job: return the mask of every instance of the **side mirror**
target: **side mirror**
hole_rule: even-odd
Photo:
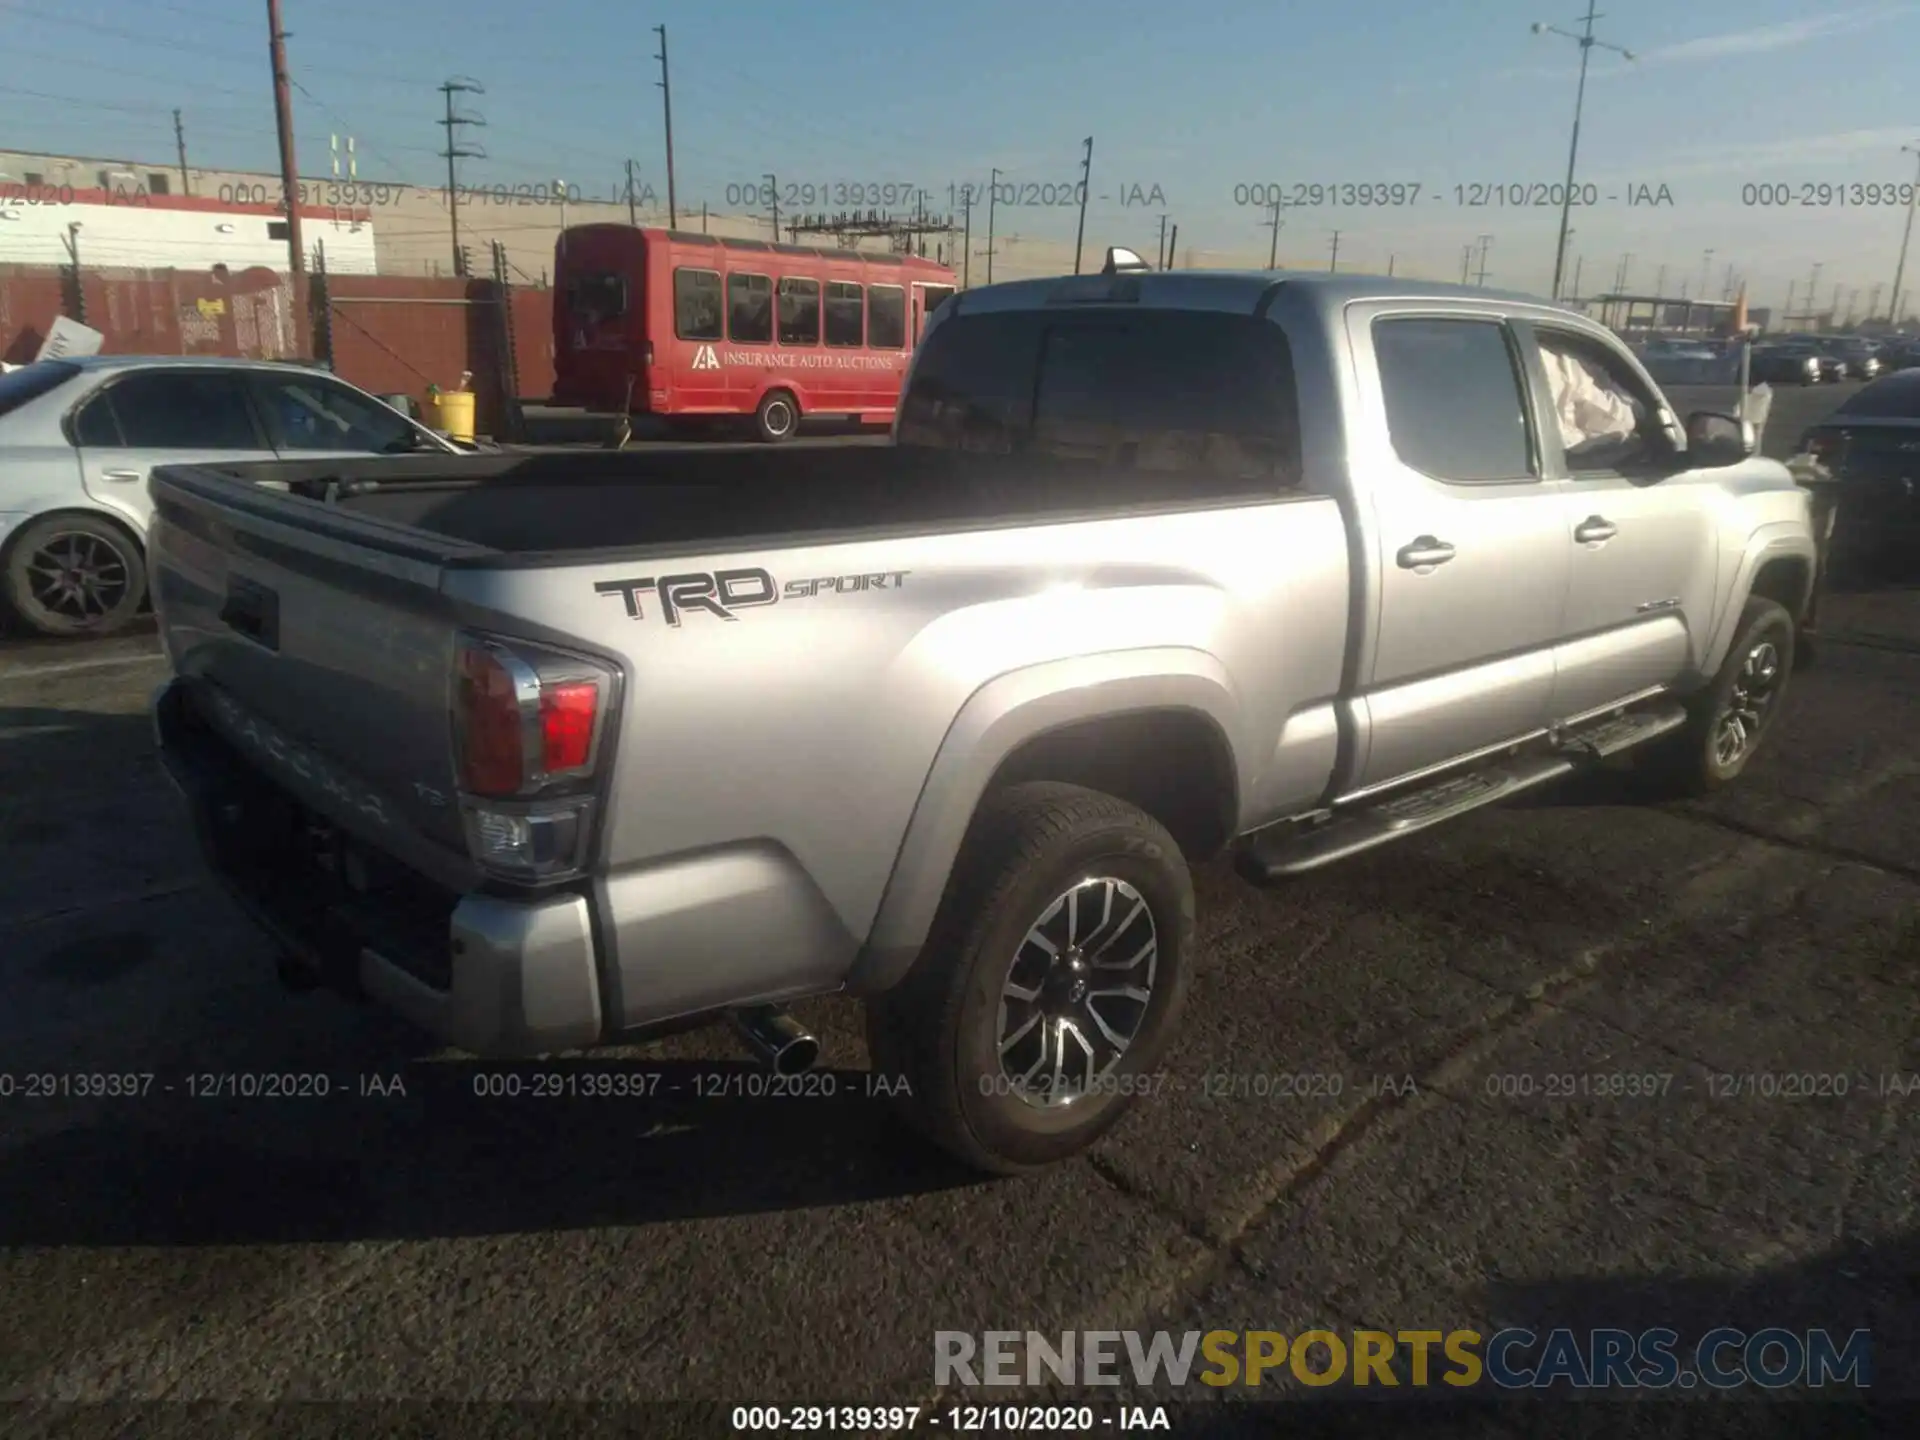
[[[1757,433],[1752,423],[1734,416],[1702,411],[1689,415],[1686,430],[1687,445],[1685,459],[1690,467],[1715,468],[1737,464],[1755,455],[1759,448]]]

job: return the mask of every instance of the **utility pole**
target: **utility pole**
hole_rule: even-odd
[[[1616,293],[1625,294],[1630,270],[1630,265],[1633,258],[1632,252],[1627,252],[1622,255],[1619,265],[1614,288]]]
[[[961,187],[963,222],[962,289],[969,288],[971,248],[970,235],[972,190],[969,182]]]
[[[294,291],[295,315],[303,313],[305,254],[302,242],[299,209],[299,191],[291,103],[291,89],[288,74],[279,0],[267,0],[270,35],[270,52],[275,94],[275,104],[282,177],[288,227],[288,250],[290,275]]]
[[[1473,253],[1473,246],[1470,244],[1463,247],[1463,254],[1460,284],[1464,286],[1470,282],[1470,276]]]
[[[1902,145],[1902,153],[1914,153],[1917,158],[1916,182],[1910,190],[1901,246],[1893,281],[1888,319],[1890,324],[1897,324],[1901,289],[1913,225],[1916,199],[1920,199],[1920,145]]]
[[[1736,297],[1734,278],[1734,265],[1728,264],[1726,271],[1726,276],[1723,288],[1723,301],[1732,302]]]
[[[181,177],[183,195],[191,195],[191,188],[183,126],[182,113],[178,108],[172,111],[176,140],[179,172]]]
[[[1280,217],[1282,198],[1276,193],[1271,206],[1271,217],[1267,223],[1271,231],[1269,271],[1277,269],[1277,240],[1282,224]]]
[[[1491,243],[1494,237],[1490,234],[1483,234],[1477,237],[1479,245],[1479,265],[1476,282],[1478,287],[1484,289],[1487,276],[1487,261]]]
[[[1164,269],[1171,271],[1174,267],[1175,252],[1177,247],[1178,226],[1175,222],[1171,230]]]
[[[1553,274],[1552,299],[1559,300],[1566,255],[1567,236],[1574,186],[1584,93],[1591,51],[1596,45],[1616,52],[1630,62],[1636,58],[1631,51],[1595,38],[1593,31],[1594,22],[1599,16],[1595,9],[1596,0],[1590,0],[1580,34],[1537,22],[1532,27],[1534,35],[1550,33],[1575,40],[1580,46],[1581,58],[1566,178]]]
[[[1873,285],[1870,289],[1866,312],[1866,318],[1870,320],[1875,319],[1879,316],[1879,299],[1884,287],[1884,282]]]
[[[637,226],[637,216],[634,171],[634,162],[629,158],[626,162],[626,196],[628,205],[630,226]]]
[[[1667,266],[1663,264],[1658,267],[1654,290],[1656,299],[1665,300],[1665,281]]]
[[[1083,173],[1081,188],[1074,271],[1075,276],[1081,273],[1085,218],[1090,189],[1090,170],[1093,147],[1093,137],[1089,136],[1084,140]]]
[[[778,185],[777,176],[769,172],[762,177],[766,181],[771,212],[772,236],[775,243],[779,242],[779,228]]]
[[[1156,254],[1156,269],[1166,269],[1165,258],[1168,216],[1163,213],[1159,218],[1160,223],[1158,247]]]
[[[1703,301],[1707,298],[1709,286],[1710,261],[1715,252],[1712,248],[1708,248],[1703,251],[1702,259],[1701,280],[1699,290],[1700,296]]]
[[[1783,311],[1783,324],[1790,325],[1795,293],[1796,282],[1790,281]]]
[[[1810,322],[1817,315],[1818,299],[1817,293],[1820,275],[1823,268],[1823,262],[1817,262],[1812,265],[1809,283],[1807,290],[1807,308]]]
[[[1387,272],[1387,278],[1393,278],[1395,271],[1395,266],[1397,259],[1397,254],[1390,254]]]
[[[465,93],[484,94],[484,88],[476,82],[463,77],[453,77],[438,87],[443,92],[445,115],[439,123],[445,128],[447,138],[446,147],[441,153],[447,161],[450,235],[455,275],[465,275],[466,267],[459,239],[458,216],[457,159],[462,158],[485,158],[485,149],[466,147],[459,143],[457,126],[485,126],[485,118],[458,114],[455,108],[455,95]]]
[[[1338,229],[1331,231],[1331,255],[1329,273],[1337,273],[1337,266],[1341,233]]]
[[[1579,302],[1581,291],[1581,277],[1583,265],[1583,256],[1576,256],[1574,274],[1571,287],[1572,293],[1570,298],[1577,306]]]
[[[661,79],[658,83],[663,92],[665,127],[666,166],[668,191],[670,228],[677,228],[677,204],[676,200],[669,72],[666,28],[663,24],[653,27],[660,38],[660,50],[657,57],[661,71]]]
[[[999,170],[995,168],[990,171],[988,232],[987,241],[987,284],[992,284],[994,253],[995,249],[994,241],[998,178]]]

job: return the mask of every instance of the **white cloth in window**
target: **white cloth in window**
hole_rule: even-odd
[[[1542,347],[1541,357],[1549,377],[1563,446],[1570,455],[1628,443],[1636,437],[1641,422],[1640,403],[1617,387],[1605,370],[1578,357]]]

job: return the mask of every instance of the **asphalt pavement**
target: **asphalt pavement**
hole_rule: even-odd
[[[277,987],[268,946],[207,883],[153,754],[143,705],[165,670],[150,633],[87,646],[8,645],[0,655],[0,1399],[17,1401],[582,1400],[931,1404],[935,1330],[1434,1329],[1763,1326],[1873,1331],[1875,1393],[1920,1397],[1920,588],[1834,596],[1818,666],[1800,675],[1772,747],[1739,786],[1705,803],[1655,804],[1612,778],[1471,818],[1278,892],[1251,891],[1219,865],[1200,873],[1200,968],[1166,1083],[1088,1157],[1031,1179],[983,1182],[902,1138],[875,1097],[855,1006],[829,999],[799,1010],[822,1040],[832,1096],[747,1099],[755,1072],[726,1031],[706,1031],[603,1058],[492,1068],[433,1051],[375,1012]],[[648,1096],[534,1095],[555,1074],[653,1075]],[[1776,399],[1770,451],[1835,400],[1819,389]],[[74,1095],[84,1076],[127,1076],[128,1096]],[[659,1409],[642,1433],[716,1433]],[[1562,1433],[1516,1414],[1473,1433]],[[1300,1396],[1299,1381],[1274,1371],[1260,1395]],[[67,1412],[20,1413],[9,1428],[23,1435]]]

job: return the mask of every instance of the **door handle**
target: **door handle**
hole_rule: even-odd
[[[138,482],[142,477],[142,472],[137,470],[116,468],[101,470],[102,479],[118,482]]]
[[[1396,557],[1399,567],[1407,569],[1420,569],[1429,568],[1445,563],[1456,556],[1455,547],[1430,535],[1422,535],[1400,550]]]
[[[1580,524],[1573,533],[1577,543],[1586,544],[1603,543],[1615,537],[1618,533],[1617,527],[1600,516],[1592,516]]]

